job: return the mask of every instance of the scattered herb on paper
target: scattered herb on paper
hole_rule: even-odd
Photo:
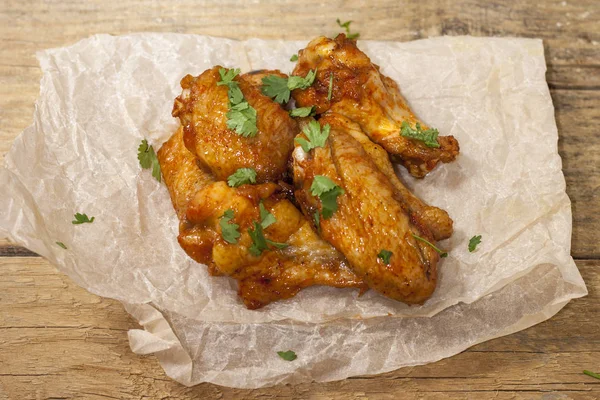
[[[293,351],[290,350],[286,351],[278,351],[277,354],[284,360],[288,361],[292,361],[296,359],[297,357],[296,353]]]
[[[57,242],[59,241],[55,242],[58,246],[66,250],[67,249],[66,245],[62,242]]]
[[[421,241],[427,244],[431,247],[437,252],[439,253],[441,258],[447,257],[448,255],[448,253],[440,249],[433,244],[427,240],[414,234],[411,235],[416,239]]]
[[[420,123],[416,123],[415,129],[411,128],[409,123],[407,121],[403,121],[401,127],[401,136],[421,141],[428,147],[439,148],[440,146],[437,140],[439,133],[437,129],[432,129],[432,128],[425,130],[422,129]]]
[[[85,214],[77,213],[75,215],[74,213],[75,220],[72,221],[72,224],[76,225],[86,223],[93,223],[95,217],[91,217],[91,219],[84,213]]]
[[[236,187],[240,186],[244,184],[252,184],[256,183],[256,179],[257,173],[254,168],[239,168],[231,175],[227,179],[228,185],[231,187]]]
[[[291,62],[294,62],[298,60],[298,55],[296,54],[294,54],[290,59]]]
[[[234,210],[229,209],[224,212],[222,217],[220,218],[219,225],[221,229],[221,235],[225,241],[231,244],[236,244],[240,236],[241,236],[238,230],[239,225],[231,222],[234,217]]]
[[[477,246],[481,243],[481,240],[482,236],[480,235],[476,235],[471,238],[469,242],[468,247],[469,252],[473,252],[475,251]]]
[[[140,165],[143,169],[152,169],[152,176],[159,182],[161,182],[161,174],[160,165],[158,159],[152,145],[149,145],[146,139],[143,139],[141,143],[138,148],[138,158]]]

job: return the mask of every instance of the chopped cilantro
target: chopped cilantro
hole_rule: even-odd
[[[473,252],[476,250],[477,244],[478,246],[481,242],[482,235],[476,235],[471,238],[468,245],[469,252]]]
[[[72,221],[72,224],[76,225],[86,223],[93,223],[95,217],[92,217],[91,219],[85,214],[76,213],[75,215],[74,213],[75,220]]]
[[[322,211],[321,213],[324,219],[329,219],[338,208],[337,201],[337,197],[345,193],[345,191],[326,176],[316,175],[311,186],[311,192],[313,196],[317,196],[320,198],[322,206]]]
[[[159,182],[161,182],[161,171],[159,162],[155,152],[152,146],[148,144],[147,140],[144,138],[138,148],[138,158],[140,165],[143,169],[147,169],[152,168],[152,176]]]
[[[390,251],[383,249],[382,249],[377,256],[379,258],[383,261],[384,264],[389,265],[390,261],[390,259],[393,253]]]
[[[221,235],[225,241],[232,244],[236,244],[240,236],[241,236],[238,230],[239,225],[231,222],[234,217],[234,213],[232,209],[227,209],[224,213],[222,217],[220,218],[219,225],[221,229]]]
[[[437,140],[437,137],[439,133],[437,129],[432,129],[422,130],[420,123],[416,123],[415,129],[411,128],[409,123],[407,121],[403,121],[401,127],[401,136],[422,141],[428,147],[440,148],[440,146]]]
[[[227,182],[230,187],[236,187],[240,186],[244,184],[252,184],[256,183],[256,179],[257,173],[254,168],[238,168],[233,174],[228,177]]]
[[[330,125],[328,124],[322,127],[317,121],[314,120],[309,122],[303,129],[303,133],[306,135],[307,139],[301,138],[295,138],[295,142],[299,144],[305,152],[309,152],[311,149],[319,147],[324,147],[330,132]]]

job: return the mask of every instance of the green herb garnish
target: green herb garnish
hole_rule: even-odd
[[[290,350],[286,351],[278,351],[277,354],[283,359],[287,361],[292,361],[296,359],[297,357],[296,353],[293,351]]]
[[[379,258],[385,263],[383,264],[389,265],[390,261],[390,259],[393,253],[390,251],[383,249],[382,249],[377,256]]]
[[[468,245],[469,252],[474,252],[476,249],[477,245],[481,243],[481,240],[482,236],[480,235],[476,235],[471,238]]]
[[[296,76],[292,76],[285,78],[275,75],[269,75],[262,78],[263,85],[261,89],[263,94],[272,98],[277,102],[283,104],[289,101],[292,90],[299,89],[306,89],[312,85],[316,77],[316,70],[310,70],[305,77]]]
[[[152,169],[152,176],[159,182],[161,182],[161,172],[160,165],[157,158],[156,154],[152,146],[148,144],[147,140],[144,138],[138,148],[138,158],[140,165],[143,169]]]
[[[67,248],[65,244],[61,242],[57,242],[59,241],[55,242],[58,246],[66,250]]]
[[[240,73],[240,69],[230,69],[220,68],[219,73],[222,81],[216,82],[218,86],[224,85],[228,86],[229,110],[226,115],[228,128],[235,131],[239,135],[245,137],[253,137],[258,133],[257,122],[257,111],[245,100],[238,83],[233,79]]]
[[[306,107],[296,108],[289,111],[289,115],[292,117],[303,117],[314,116],[316,113],[316,109],[315,105],[310,107]]]
[[[421,141],[428,147],[439,148],[440,146],[437,140],[439,133],[437,129],[432,129],[422,130],[420,123],[416,123],[415,129],[411,128],[410,124],[406,121],[403,121],[401,127],[401,136]]]
[[[348,39],[356,39],[361,35],[358,33],[351,33],[350,30],[350,25],[353,21],[350,20],[343,23],[342,24],[339,18],[336,21],[338,25],[346,30],[346,35]]]
[[[448,253],[440,249],[433,244],[427,240],[414,234],[411,235],[416,239],[421,241],[427,244],[431,247],[437,252],[439,253],[441,258],[444,258],[448,256]]]
[[[343,189],[326,176],[316,175],[312,183],[310,188],[312,195],[320,198],[322,206],[322,210],[321,213],[324,219],[329,219],[338,208],[337,197],[345,193],[344,189]]]
[[[231,187],[236,187],[240,186],[244,184],[252,184],[256,183],[256,179],[257,173],[255,169],[251,168],[239,168],[231,175],[227,179],[228,185]]]
[[[221,229],[221,235],[225,241],[232,244],[236,244],[240,236],[241,236],[238,230],[239,225],[231,222],[234,217],[234,210],[229,209],[224,212],[224,215],[220,218],[219,225]]]
[[[313,120],[309,122],[309,124],[305,125],[302,132],[306,135],[307,139],[301,138],[295,138],[295,142],[299,144],[305,152],[309,152],[312,149],[319,147],[324,147],[330,132],[330,125],[328,124],[322,127],[317,121]]]
[[[87,223],[91,223],[94,221],[95,217],[93,217],[90,219],[86,214],[76,213],[75,215],[74,213],[75,220],[72,221],[72,224],[76,225],[79,224]]]

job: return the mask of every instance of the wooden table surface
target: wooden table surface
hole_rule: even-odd
[[[600,37],[600,0],[532,1],[421,0],[417,2],[397,1],[236,1],[94,0],[1,0],[0,5],[0,154],[6,154],[13,139],[32,122],[33,105],[38,93],[41,73],[34,53],[41,49],[67,45],[97,33],[121,34],[144,31],[192,33],[241,38],[251,37],[301,39],[337,32],[335,18],[352,19],[362,38],[405,41],[441,35],[512,36],[543,38],[548,66],[547,77],[555,107],[560,137],[559,148],[573,209],[572,253],[591,293],[588,297],[571,302],[554,318],[524,331],[475,346],[459,355],[428,365],[325,384],[313,383],[248,391],[203,384],[189,389],[167,378],[155,358],[133,355],[128,347],[127,330],[138,327],[118,302],[89,294],[41,258],[0,238],[0,399],[272,399],[413,399],[506,398],[583,399],[600,398],[600,381],[583,374],[584,369],[600,371]]]

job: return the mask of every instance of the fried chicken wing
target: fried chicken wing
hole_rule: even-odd
[[[239,282],[239,294],[247,308],[255,309],[277,300],[293,297],[303,288],[314,285],[364,288],[364,284],[348,266],[347,260],[336,250],[313,231],[311,225],[302,214],[286,197],[279,186],[272,182],[231,188],[225,182],[215,180],[212,174],[199,168],[195,156],[184,147],[184,131],[181,127],[162,147],[157,153],[165,183],[169,190],[174,207],[180,219],[179,243],[189,256],[198,262],[207,264],[212,275],[228,275]],[[280,249],[273,247],[257,256],[251,253],[252,239],[248,231],[255,221],[260,221],[260,202],[275,218],[275,222],[264,229],[264,238],[277,242],[285,243],[287,247]],[[235,216],[230,222],[239,225],[240,236],[236,243],[228,243],[223,237],[220,222],[226,210],[232,210]]]
[[[388,161],[380,156],[382,150],[367,144],[360,134],[357,127],[344,118],[329,114],[320,119],[320,124],[330,123],[330,133],[325,145],[306,152],[298,144],[292,154],[294,181],[297,188],[296,196],[306,216],[313,216],[316,210],[322,214],[323,207],[320,199],[312,194],[311,187],[316,175],[328,177],[343,189],[344,193],[337,197],[338,208],[329,219],[320,219],[320,235],[348,258],[353,270],[371,288],[391,298],[408,303],[422,303],[430,296],[436,287],[438,254],[435,250],[417,237],[433,242],[434,237],[427,225],[435,225],[435,221],[428,220],[427,214],[434,208],[430,208],[410,194],[393,175]],[[383,249],[392,253],[387,265],[379,255]],[[432,213],[445,214],[440,210]],[[451,223],[446,213],[445,218]]]
[[[438,147],[428,147],[421,141],[399,135],[404,121],[414,130],[418,122],[423,131],[430,128],[415,116],[400,93],[398,86],[393,80],[381,74],[377,65],[373,64],[367,55],[357,48],[355,41],[347,39],[343,33],[334,39],[319,37],[310,42],[307,47],[299,52],[299,58],[292,75],[305,76],[311,70],[318,70],[316,79],[313,85],[306,90],[296,89],[292,94],[298,107],[317,106],[317,113],[324,113],[329,110],[340,114],[359,124],[364,132],[375,142],[382,146],[415,177],[423,177],[440,162],[448,163],[454,160],[459,152],[458,141],[452,136],[437,136]]]
[[[181,80],[182,94],[176,98],[172,115],[179,118],[184,129],[184,144],[198,159],[202,166],[211,171],[217,180],[225,180],[239,168],[252,167],[257,171],[257,182],[276,181],[283,178],[287,170],[288,159],[293,148],[293,138],[298,132],[297,123],[276,103],[261,93],[260,88],[254,85],[253,76],[239,76],[235,78],[246,100],[257,112],[257,123],[258,133],[253,137],[242,137],[227,127],[227,113],[230,108],[227,85],[216,85],[221,79],[219,72],[221,67],[217,66],[196,77],[188,75]]]

